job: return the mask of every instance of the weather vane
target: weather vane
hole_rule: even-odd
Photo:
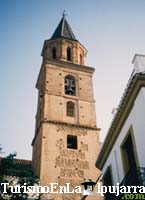
[[[67,16],[67,14],[65,10],[64,10],[62,14],[63,17]]]

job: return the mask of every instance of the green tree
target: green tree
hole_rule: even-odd
[[[7,156],[8,157],[2,158],[0,160],[0,182],[3,183],[9,183],[9,185],[14,186],[15,184],[18,185],[23,186],[25,182],[26,186],[32,186],[36,184],[38,184],[38,178],[34,177],[32,172],[27,170],[18,170],[17,173],[14,174],[16,176],[10,176],[8,175],[13,175],[13,170],[17,170],[16,162],[15,161],[16,153],[12,153]],[[25,200],[29,199],[29,195],[26,193],[22,193],[24,192],[22,188],[21,190],[21,193],[12,193],[9,187],[7,185],[7,194],[5,194],[3,193],[3,189],[4,189],[2,185],[0,185],[0,200],[8,199],[9,200]],[[2,147],[0,147],[0,154],[2,151]],[[35,198],[38,199],[39,199],[39,197]]]

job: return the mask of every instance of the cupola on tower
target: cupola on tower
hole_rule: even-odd
[[[72,31],[70,26],[67,21],[65,17],[65,15],[64,14],[54,33],[51,38],[52,39],[47,40],[44,42],[44,46],[42,51],[42,55],[45,60],[45,61],[50,60],[55,61],[53,60],[59,61],[57,60],[61,61],[68,62],[80,65],[85,65],[85,60],[87,52],[87,51],[83,45],[78,41]]]
[[[38,102],[36,116],[35,136],[32,142],[33,150],[33,155],[32,162],[34,174],[39,176],[41,185],[49,185],[51,183],[57,183],[60,185],[64,185],[69,182],[72,188],[79,185],[85,179],[89,179],[96,180],[97,176],[97,171],[95,167],[96,156],[97,156],[99,149],[99,130],[97,127],[96,123],[95,102],[93,92],[92,76],[94,72],[94,68],[86,66],[86,58],[87,50],[76,38],[71,28],[66,19],[64,14],[61,20],[52,36],[49,40],[45,40],[42,51],[42,57],[43,59],[42,64],[36,85],[38,92]],[[48,194],[49,198],[64,200],[74,200],[82,198],[80,194]]]

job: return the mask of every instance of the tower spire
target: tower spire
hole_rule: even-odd
[[[62,14],[62,18],[56,29],[53,34],[51,38],[52,39],[64,38],[72,40],[76,40],[76,38],[68,22],[67,23],[66,17],[67,15],[65,9]]]
[[[62,17],[51,38],[47,40],[45,40],[41,55],[43,56],[44,60],[62,61],[69,62],[81,65],[81,66],[85,66],[85,62],[87,51],[85,47],[77,40],[66,18],[67,15],[65,9],[62,13]]]
[[[66,10],[64,10],[62,14],[62,16],[64,19],[67,15]]]

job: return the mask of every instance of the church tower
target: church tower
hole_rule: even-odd
[[[43,60],[36,86],[38,90],[38,103],[36,117],[35,135],[32,142],[33,150],[32,166],[35,175],[39,176],[41,185],[49,185],[51,183],[57,183],[60,185],[65,185],[65,183],[70,183],[71,187],[79,186],[85,179],[91,179],[95,181],[97,179],[98,173],[95,167],[95,163],[99,148],[99,130],[96,125],[95,102],[93,94],[93,90],[92,77],[94,72],[94,68],[86,66],[86,58],[87,50],[76,38],[71,28],[66,19],[64,14],[61,20],[52,36],[49,40],[45,40],[42,52],[42,56]],[[83,198],[80,194],[49,194],[49,198],[61,200],[74,200]]]

